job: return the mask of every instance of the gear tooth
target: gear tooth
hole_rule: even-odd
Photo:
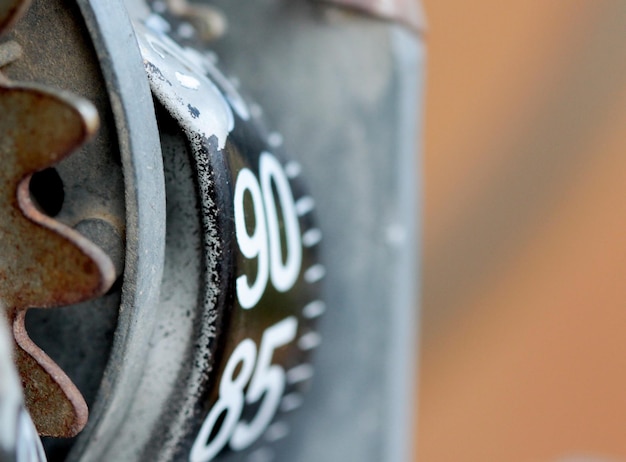
[[[11,27],[25,12],[30,4],[30,0],[0,0],[0,34],[1,34]]]
[[[57,364],[32,342],[24,326],[25,313],[31,307],[53,307],[77,303],[101,295],[113,284],[115,273],[111,259],[94,244],[74,230],[39,211],[30,199],[29,182],[33,173],[53,165],[86,142],[96,131],[99,123],[96,109],[87,101],[64,92],[33,85],[11,83],[0,79],[0,155],[3,159],[3,168],[0,172],[0,297],[13,332],[17,365],[24,385],[25,401],[40,434],[61,437],[75,436],[86,425],[88,410],[81,393]],[[28,1],[0,0],[0,33],[24,11]]]

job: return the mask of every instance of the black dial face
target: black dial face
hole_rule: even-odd
[[[326,270],[317,257],[322,234],[314,219],[315,202],[302,185],[302,167],[282,154],[282,137],[277,133],[264,131],[258,118],[262,111],[239,96],[235,86],[216,69],[211,55],[189,45],[182,47],[167,32],[181,29],[165,11],[153,13],[135,24],[147,71],[154,94],[184,131],[194,167],[203,237],[204,277],[198,309],[203,312],[193,364],[196,369],[202,369],[203,377],[193,391],[191,411],[185,413],[184,434],[176,444],[176,459],[204,462],[233,453],[267,453],[269,445],[290,431],[281,417],[302,405],[303,395],[314,373],[311,355],[322,341],[315,324],[326,308],[319,296],[319,287]]]
[[[238,117],[223,151],[213,150],[210,143],[196,153],[200,172],[206,159],[213,172],[217,207],[207,207],[223,225],[222,230],[232,225],[225,238],[223,255],[230,255],[230,274],[225,284],[224,313],[217,343],[216,364],[204,398],[202,421],[190,451],[190,460],[195,462],[211,460],[224,449],[242,451],[252,447],[269,432],[269,439],[289,431],[280,420],[281,413],[293,411],[302,402],[302,393],[313,373],[310,353],[319,345],[321,338],[315,327],[315,321],[324,311],[323,302],[318,299],[318,286],[325,273],[324,267],[318,262],[316,248],[322,235],[313,220],[314,199],[304,192],[300,184],[301,169],[298,163],[285,161],[277,154],[278,145],[273,147],[259,135],[253,124],[245,123]],[[211,165],[212,156],[218,159],[217,165]],[[214,171],[223,168],[223,175]]]

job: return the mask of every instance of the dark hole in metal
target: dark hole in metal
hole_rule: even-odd
[[[123,278],[121,275],[117,277],[115,281],[105,295],[110,295],[116,292],[117,292],[121,291],[123,282]]]
[[[34,173],[30,181],[29,187],[32,198],[38,207],[47,215],[54,217],[60,212],[63,205],[65,195],[63,182],[55,168],[47,168],[47,169]]]

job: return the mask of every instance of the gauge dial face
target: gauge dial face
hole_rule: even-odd
[[[201,313],[192,360],[201,377],[192,393],[193,404],[184,417],[185,436],[178,440],[175,458],[199,462],[228,458],[227,453],[261,453],[290,431],[282,418],[299,407],[314,372],[311,356],[322,340],[315,324],[326,308],[319,296],[321,282],[327,272],[318,259],[318,248],[323,235],[314,218],[315,199],[305,190],[301,165],[284,157],[280,133],[266,131],[260,118],[262,110],[239,95],[236,83],[226,78],[215,66],[215,57],[198,47],[180,44],[172,32],[182,28],[158,2],[154,2],[151,14],[134,23],[153,94],[185,133],[198,195],[198,210],[202,233],[203,279],[198,307]]]
[[[318,262],[316,248],[322,235],[313,218],[314,199],[303,191],[299,179],[301,169],[298,163],[283,160],[266,140],[255,133],[253,126],[238,119],[223,151],[209,149],[196,151],[198,170],[203,171],[205,159],[218,158],[218,164],[212,170],[223,169],[223,174],[213,175],[215,188],[221,191],[212,202],[222,205],[204,208],[216,212],[215,220],[232,223],[223,255],[231,255],[231,272],[224,290],[227,295],[215,356],[217,360],[203,402],[202,423],[191,448],[190,459],[195,462],[211,460],[223,450],[242,451],[252,447],[269,432],[271,436],[289,431],[280,420],[281,413],[293,411],[302,402],[302,394],[313,374],[311,353],[321,341],[315,322],[325,309],[318,297],[318,287],[326,269]]]

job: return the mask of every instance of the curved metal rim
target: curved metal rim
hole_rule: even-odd
[[[152,97],[132,27],[122,0],[103,2],[96,0],[77,0],[98,57],[105,80],[116,127],[123,168],[126,194],[126,255],[120,312],[111,355],[87,426],[72,449],[68,460],[99,460],[122,422],[140,380],[151,334],[155,323],[152,309],[158,301],[160,284],[163,270],[165,239],[165,195],[162,156]]]

